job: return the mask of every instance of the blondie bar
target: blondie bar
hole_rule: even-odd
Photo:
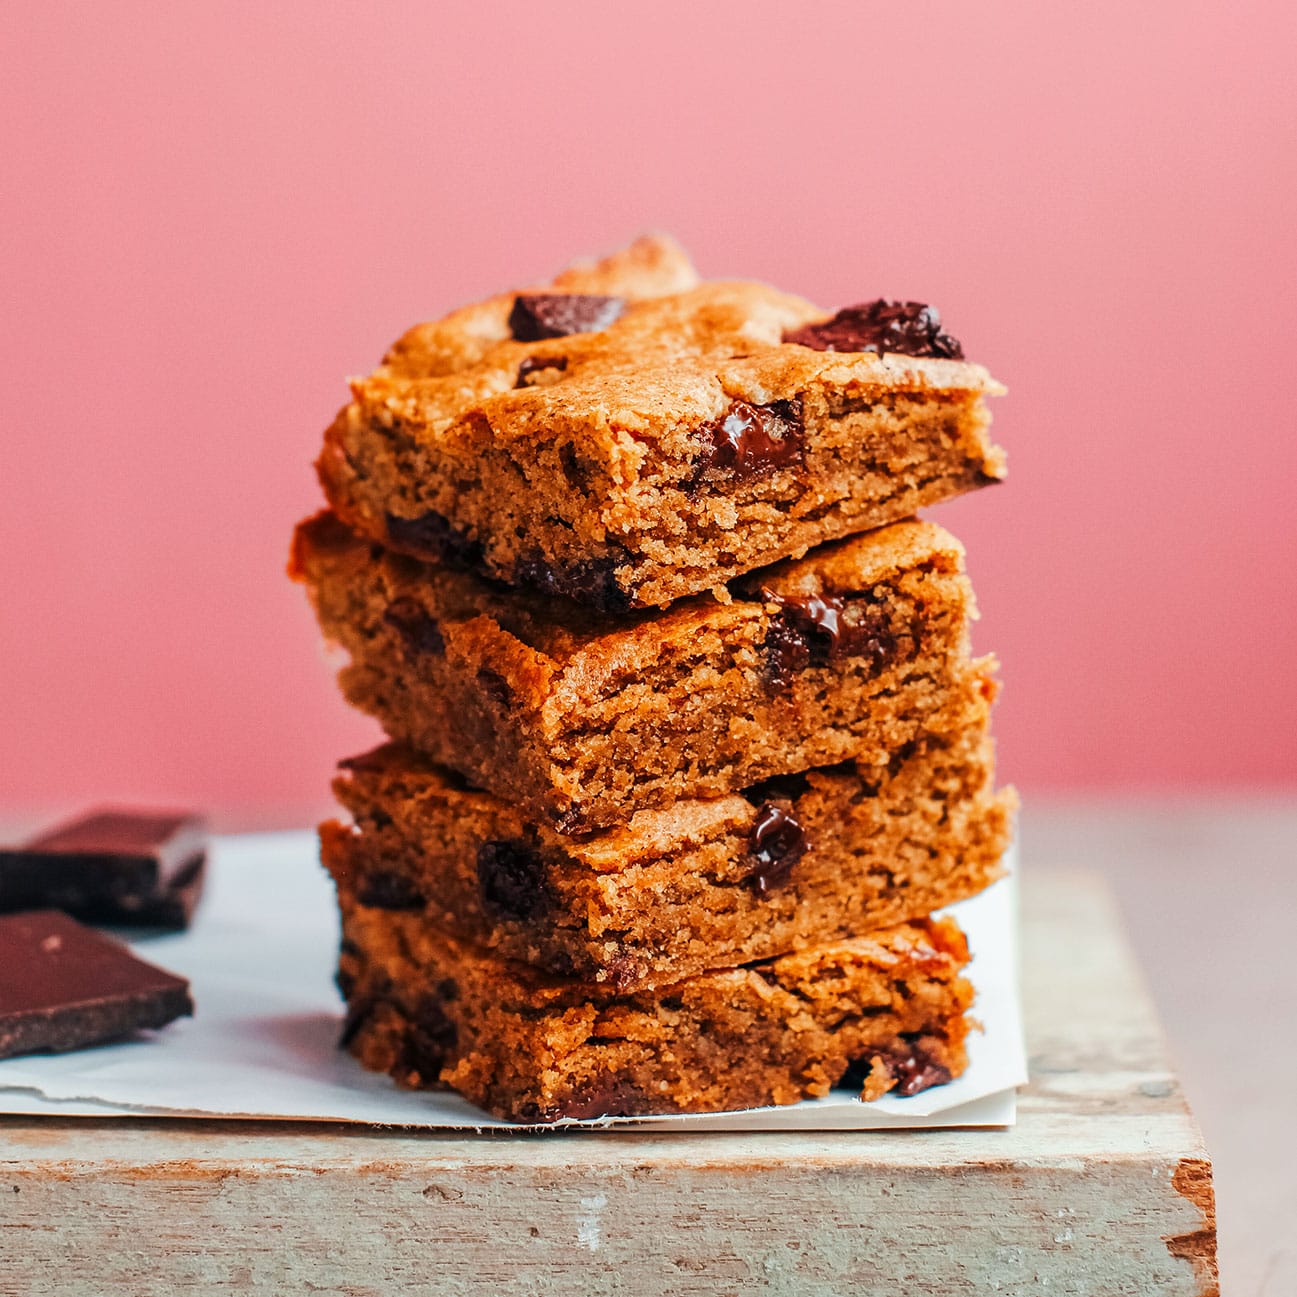
[[[999,876],[1010,833],[1014,794],[993,791],[992,749],[985,716],[952,735],[931,735],[877,766],[859,762],[778,778],[731,797],[682,800],[665,809],[639,811],[628,826],[581,839],[563,838],[502,800],[477,791],[406,749],[390,746],[344,764],[334,789],[353,822],[321,825],[322,858],[340,888],[371,908],[407,912],[504,957],[625,991],[776,955],[918,917],[973,895]]]
[[[326,513],[298,527],[291,570],[307,586],[326,636],[349,651],[340,682],[349,702],[377,717],[389,734],[567,834],[627,821],[636,809],[732,792],[768,777],[853,758],[878,764],[927,732],[948,732],[982,710],[993,687],[989,660],[969,660],[966,624],[975,611],[958,541],[933,524],[908,521],[828,546],[731,583],[724,602],[702,594],[659,613],[592,614],[565,601],[506,590],[444,564],[419,562],[361,539]]]
[[[972,986],[959,974],[969,958],[964,937],[952,920],[921,920],[742,967],[705,973],[657,990],[620,994],[604,986],[548,976],[523,964],[508,962],[431,927],[421,915],[362,906],[345,890],[340,896],[344,931],[338,981],[349,1004],[343,1041],[367,1068],[390,1073],[403,1086],[454,1089],[496,1116],[521,1122],[674,1112],[701,1112],[794,1102],[848,1082],[870,1100],[890,1090],[907,1095],[947,1081],[964,1071]]]
[[[564,595],[604,610],[667,604],[818,544],[906,517],[918,508],[1004,476],[1004,454],[989,442],[985,397],[1003,390],[982,367],[968,362],[929,306],[874,301],[831,316],[797,297],[748,281],[698,283],[683,253],[664,239],[647,239],[597,265],[570,271],[542,290],[504,294],[408,332],[371,376],[352,382],[352,399],[328,430],[317,470],[332,506],[356,531],[414,556],[459,562],[514,586]]]

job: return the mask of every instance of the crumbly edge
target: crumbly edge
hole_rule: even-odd
[[[349,702],[377,718],[390,735],[572,834],[626,821],[635,810],[692,795],[722,795],[774,774],[860,757],[889,756],[925,730],[953,729],[992,692],[990,660],[968,661],[967,623],[975,608],[957,550],[939,549],[850,593],[886,624],[894,658],[845,657],[807,668],[778,684],[767,644],[782,614],[778,605],[751,599],[721,605],[706,599],[587,638],[556,660],[506,630],[498,593],[473,617],[473,607],[448,601],[431,565],[409,565],[363,545],[316,549],[304,542],[297,547],[295,571],[308,587],[324,633],[350,653],[339,682]],[[774,585],[806,592],[822,591],[841,578],[831,555],[775,570]],[[397,600],[408,601],[439,628],[443,652],[419,651],[386,616]]]
[[[824,391],[785,394],[801,400],[806,413],[804,462],[741,480],[698,471],[702,445],[691,443],[689,454],[660,455],[652,447],[632,470],[621,460],[595,462],[583,450],[580,420],[553,419],[531,436],[499,438],[480,412],[466,420],[453,436],[419,437],[384,408],[365,413],[352,405],[330,426],[318,468],[326,494],[338,514],[363,535],[423,557],[442,557],[389,532],[388,515],[414,520],[431,514],[445,520],[454,535],[453,553],[504,583],[551,589],[596,606],[662,606],[823,542],[911,516],[917,509],[1004,477],[1004,453],[989,442],[990,415],[980,391],[924,391],[851,393]]]
[[[918,1050],[953,1077],[963,1072],[972,986],[958,974],[968,959],[962,936],[949,920],[916,923],[875,934],[874,939],[829,946],[752,966],[705,974],[657,991],[615,996],[581,985],[543,982],[528,970],[486,956],[430,928],[420,917],[368,910],[344,900],[340,979],[350,1003],[346,1042],[365,1067],[388,1072],[403,1086],[453,1089],[502,1119],[533,1122],[611,1114],[712,1111],[791,1102],[825,1094],[855,1064],[877,1059],[875,1070],[889,1083],[884,1058]],[[885,1091],[877,1074],[862,1092],[872,1098]]]
[[[459,787],[407,752],[389,752],[339,778],[334,789],[353,822],[321,825],[322,858],[341,890],[405,909],[418,908],[428,921],[509,958],[625,988],[651,985],[916,918],[973,895],[999,877],[1017,800],[1012,790],[993,791],[993,750],[984,719],[953,735],[929,735],[888,764],[812,771],[789,787],[641,813],[625,828],[580,841],[562,838],[495,798]],[[760,807],[769,800],[795,817],[811,845],[785,878],[765,890],[757,884],[750,835]],[[526,866],[525,891],[505,899],[505,912],[490,897],[490,844],[501,844]],[[485,884],[477,863],[485,847],[489,865]]]
[[[550,292],[620,296],[635,302],[688,291],[698,286],[699,280],[686,252],[671,237],[658,233],[643,235],[628,245],[600,258],[575,262],[546,283],[500,294],[455,310],[443,319],[416,324],[397,341],[384,357],[383,370],[389,374],[416,377],[457,373],[476,364],[509,333],[508,316],[518,292]]]

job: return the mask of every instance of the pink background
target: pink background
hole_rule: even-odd
[[[302,823],[324,807],[331,764],[374,736],[337,698],[301,593],[281,576],[291,524],[319,500],[309,464],[350,372],[365,371],[405,325],[655,227],[676,232],[707,274],[762,277],[831,306],[882,294],[934,301],[955,333],[1013,389],[997,407],[997,435],[1010,452],[1011,482],[935,513],[965,540],[984,613],[977,645],[1000,652],[1006,688],[998,719],[1003,771],[1026,791],[1297,785],[1297,435],[1292,412],[1297,156],[1294,8],[1283,4],[783,4],[698,5],[42,4],[9,11],[0,67],[5,385],[0,479],[0,809],[34,811],[112,795],[202,803],[228,823]]]

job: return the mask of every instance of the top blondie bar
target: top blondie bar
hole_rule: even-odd
[[[352,381],[352,399],[329,428],[317,467],[330,504],[354,530],[397,551],[462,564],[509,585],[560,594],[605,611],[665,604],[826,541],[879,526],[1004,475],[1004,453],[989,442],[985,397],[1003,390],[982,367],[966,361],[930,306],[878,301],[828,314],[802,299],[750,282],[700,282],[684,252],[664,237],[645,237],[600,262],[575,265],[540,287],[502,294],[406,332],[371,376]]]

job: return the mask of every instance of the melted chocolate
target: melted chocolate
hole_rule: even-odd
[[[477,686],[488,699],[499,707],[507,708],[512,704],[513,694],[508,683],[499,673],[486,668],[479,670],[475,678]]]
[[[758,809],[749,837],[749,852],[758,865],[749,878],[749,882],[759,894],[765,895],[787,880],[796,864],[810,847],[803,827],[789,810],[775,802],[767,802]]]
[[[619,297],[573,294],[529,294],[516,296],[509,318],[509,325],[513,338],[518,341],[530,342],[582,333],[596,332],[607,328],[619,318],[625,309],[625,301]]]
[[[795,398],[762,406],[740,401],[733,404],[717,419],[700,429],[708,445],[699,464],[695,482],[705,474],[717,472],[741,481],[748,480],[777,469],[802,463],[804,452],[804,424],[801,398]]]
[[[397,911],[419,909],[425,904],[424,898],[416,886],[402,875],[385,871],[379,871],[367,875],[358,886],[356,898],[361,905],[373,908]]]
[[[752,805],[759,807],[766,802],[777,800],[794,802],[809,790],[809,781],[805,772],[772,776],[741,790],[740,795]]]
[[[491,917],[516,920],[530,920],[548,910],[550,899],[543,860],[528,844],[508,841],[488,841],[479,848],[477,859],[479,894],[483,908]]]
[[[844,308],[829,320],[785,333],[782,340],[820,351],[890,353],[922,357],[963,359],[962,345],[953,337],[941,331],[939,313],[935,307],[916,302],[891,302],[880,300]]]
[[[873,1049],[866,1057],[852,1062],[837,1083],[838,1088],[861,1090],[873,1069],[871,1059],[878,1056],[894,1079],[893,1092],[902,1097],[910,1097],[934,1086],[948,1083],[952,1078],[950,1071],[932,1057],[919,1043],[903,1039],[904,1049]]]
[[[445,641],[437,621],[412,597],[402,596],[392,602],[383,613],[383,620],[397,631],[407,648],[414,654],[444,655]]]
[[[457,1043],[457,1027],[446,1013],[440,1000],[434,996],[423,996],[404,1037],[401,1065],[410,1081],[416,1073],[420,1083],[425,1086],[436,1082],[449,1052]]]
[[[560,595],[602,612],[616,613],[627,610],[631,604],[631,597],[617,582],[617,568],[623,560],[611,555],[583,561],[567,567],[557,567],[540,556],[531,556],[518,561],[514,568],[512,584],[550,596]]]
[[[886,614],[863,597],[850,598],[834,595],[784,596],[764,588],[761,593],[764,600],[778,604],[781,611],[768,630],[764,646],[771,682],[777,686],[785,685],[798,672],[810,666],[823,666],[844,658],[866,657],[875,671],[882,668],[896,652],[896,641]]]
[[[632,1078],[613,1074],[596,1080],[545,1110],[535,1109],[531,1115],[534,1120],[548,1122],[563,1119],[589,1119],[605,1116],[633,1116],[644,1112],[647,1105],[645,1097]]]
[[[416,518],[409,519],[390,514],[385,517],[388,537],[396,548],[421,556],[473,566],[481,561],[482,551],[480,543],[472,539],[443,515],[434,511],[429,511]]]
[[[543,371],[552,370],[562,372],[566,370],[568,361],[566,357],[544,357],[536,356],[526,358],[520,363],[517,373],[515,388],[521,388],[530,385],[527,381],[530,376]]]

